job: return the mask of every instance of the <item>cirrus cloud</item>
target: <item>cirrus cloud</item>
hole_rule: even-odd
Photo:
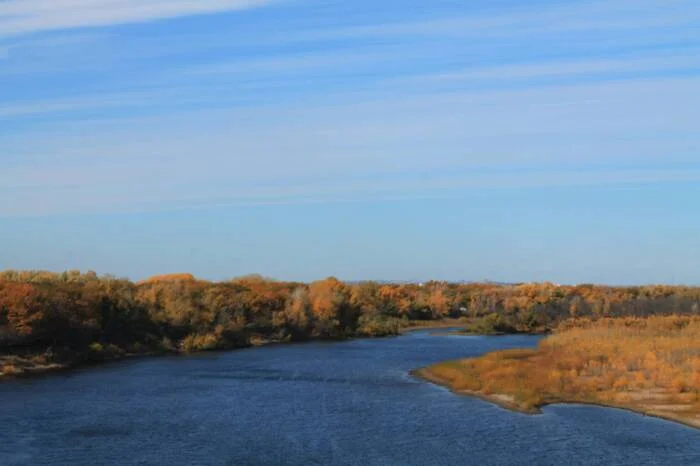
[[[106,26],[118,24],[144,22],[184,16],[207,14],[260,7],[269,4],[273,0],[150,0],[145,2],[141,0],[8,0],[0,4],[0,37],[37,32],[72,28]]]

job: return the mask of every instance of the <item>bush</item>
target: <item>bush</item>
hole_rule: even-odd
[[[361,316],[358,321],[358,328],[357,333],[362,336],[371,336],[375,337],[391,335],[395,335],[399,333],[400,324],[398,320],[393,318],[388,318],[377,316],[368,317],[366,316]]]
[[[88,350],[92,353],[100,354],[105,352],[104,346],[100,343],[98,342],[94,342],[90,344]]]
[[[24,370],[10,363],[7,363],[3,365],[1,374],[7,376],[18,375],[23,374]]]
[[[184,352],[188,352],[205,351],[217,349],[223,346],[215,334],[211,334],[199,335],[193,334],[187,336],[182,342],[181,346]]]

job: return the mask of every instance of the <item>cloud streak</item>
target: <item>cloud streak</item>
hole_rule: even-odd
[[[535,2],[525,3],[521,6],[466,14],[462,13],[449,17],[437,17],[404,21],[390,21],[309,31],[287,38],[292,41],[300,41],[400,37],[442,37],[461,38],[468,37],[492,39],[501,37],[510,38],[514,36],[525,35],[538,37],[556,33],[596,32],[665,29],[685,25],[692,26],[696,21],[696,4],[689,0],[675,0],[668,3],[669,8],[660,8],[659,0],[609,1],[547,3],[539,4]]]
[[[455,195],[463,189],[493,189],[633,183],[698,182],[697,150],[699,142],[693,123],[700,118],[700,85],[693,79],[658,79],[635,82],[600,83],[509,91],[428,94],[407,99],[402,92],[395,96],[323,96],[300,104],[176,113],[165,116],[62,123],[17,134],[0,134],[5,166],[0,173],[0,185],[13,201],[0,210],[2,215],[96,212],[101,204],[106,211],[150,210],[195,207],[221,203],[294,203]],[[138,103],[142,97],[124,98]],[[582,167],[581,174],[568,167]]]
[[[366,181],[290,184],[285,186],[269,185],[233,187],[207,195],[195,194],[183,196],[170,186],[161,186],[145,197],[140,191],[126,187],[118,188],[108,186],[96,189],[92,187],[80,186],[64,188],[58,197],[36,189],[17,192],[15,198],[22,202],[0,206],[0,217],[29,217],[49,215],[170,211],[229,206],[290,205],[325,203],[363,202],[458,198],[464,196],[471,190],[500,189],[584,188],[594,186],[629,184],[646,184],[696,182],[700,181],[700,170],[628,170],[590,170],[585,172],[555,171],[536,173],[476,173],[471,175],[443,176],[422,180],[402,179],[384,182],[379,184]]]
[[[6,0],[0,4],[0,37],[54,30],[85,27],[109,26],[119,24],[144,22],[186,16],[216,13],[260,7],[269,4],[272,0],[94,0]]]
[[[666,55],[648,58],[581,60],[568,60],[534,63],[527,63],[486,67],[477,67],[449,73],[441,73],[416,77],[420,80],[447,81],[463,81],[473,79],[521,79],[545,77],[580,76],[607,75],[624,72],[655,72],[685,70],[700,70],[700,65],[694,63],[693,58],[696,54],[672,56]]]
[[[445,190],[526,186],[518,171],[526,170],[533,186],[584,185],[598,179],[607,183],[683,181],[679,167],[697,169],[700,69],[695,58],[700,47],[697,32],[689,28],[693,3],[677,0],[670,9],[652,0],[524,5],[513,8],[461,8],[454,16],[443,10],[427,17],[420,2],[413,3],[413,13],[381,15],[382,4],[363,0],[353,4],[300,2],[292,9],[265,9],[248,25],[246,15],[233,15],[224,22],[185,21],[177,28],[151,26],[157,34],[129,34],[129,30],[69,31],[11,39],[12,54],[0,70],[0,158],[0,187],[16,201],[4,212],[62,212],[64,203],[77,211],[93,210],[103,200],[106,209],[144,206],[135,194],[151,198],[150,208],[233,199],[237,202],[305,202],[309,199],[432,196]],[[116,24],[260,6],[268,2],[215,1],[47,0],[0,2],[0,35]],[[568,165],[593,170],[582,178],[559,172]],[[665,173],[658,177],[636,171],[653,167]],[[474,172],[500,169],[498,176]],[[356,8],[360,15],[341,15]]]
[[[222,75],[227,79],[225,87],[210,85],[206,94],[189,85],[136,88],[126,92],[86,95],[75,98],[17,101],[0,105],[0,119],[5,119],[58,113],[69,114],[92,110],[116,108],[146,108],[156,109],[164,105],[171,107],[194,105],[202,107],[239,107],[237,94],[222,96],[216,92],[239,85],[249,96],[285,85],[287,90],[293,89],[295,78],[315,77],[324,76],[329,79],[334,76],[342,76],[360,69],[405,58],[397,55],[397,48],[389,50],[340,54],[336,53],[321,53],[280,57],[256,58],[191,67],[179,71],[183,76]],[[488,96],[495,92],[512,93],[512,83],[522,88],[547,89],[576,85],[592,79],[598,81],[625,79],[634,83],[645,80],[645,74],[667,75],[681,72],[699,74],[700,68],[693,60],[695,55],[668,55],[626,59],[568,60],[529,62],[509,65],[477,66],[448,72],[421,74],[375,79],[371,87],[354,95],[353,99],[366,100],[383,91],[402,92],[414,96],[408,101],[413,101],[422,94],[435,99],[444,91],[457,98]],[[338,91],[329,89],[323,96],[324,100],[350,95],[351,91],[345,89]],[[546,105],[563,105],[564,103],[550,102]],[[564,77],[569,81],[551,82]]]

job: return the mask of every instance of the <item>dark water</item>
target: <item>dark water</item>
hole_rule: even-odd
[[[62,375],[0,384],[0,465],[190,464],[205,465],[289,464],[408,465],[502,464],[565,465],[577,464],[636,465],[700,465],[700,431],[619,410],[577,406],[556,406],[535,417],[513,413],[475,399],[453,395],[446,390],[409,377],[408,370],[442,360],[478,354],[495,349],[535,345],[537,337],[520,336],[496,337],[431,336],[428,332],[416,332],[398,338],[280,346],[182,358],[160,358],[120,363]]]

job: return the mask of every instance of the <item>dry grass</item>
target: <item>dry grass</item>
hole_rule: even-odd
[[[579,402],[616,406],[683,422],[700,428],[700,317],[667,317],[603,319],[597,321],[581,320],[566,325],[563,330],[543,340],[536,350],[510,350],[491,353],[479,358],[442,363],[417,371],[419,375],[448,386],[456,391],[483,396],[510,407],[530,412],[546,404],[560,402]],[[503,403],[503,395],[509,396],[510,403]]]
[[[64,365],[48,360],[45,354],[40,354],[36,355],[0,355],[0,377],[9,377],[18,376],[26,374],[38,373],[60,369],[64,368]]]
[[[0,375],[8,376],[12,376],[22,374],[24,371],[19,367],[11,363],[4,363],[1,370]]]
[[[437,320],[406,320],[396,319],[400,326],[400,330],[403,332],[425,329],[459,328],[463,328],[468,323],[468,319],[464,318],[445,318]]]

